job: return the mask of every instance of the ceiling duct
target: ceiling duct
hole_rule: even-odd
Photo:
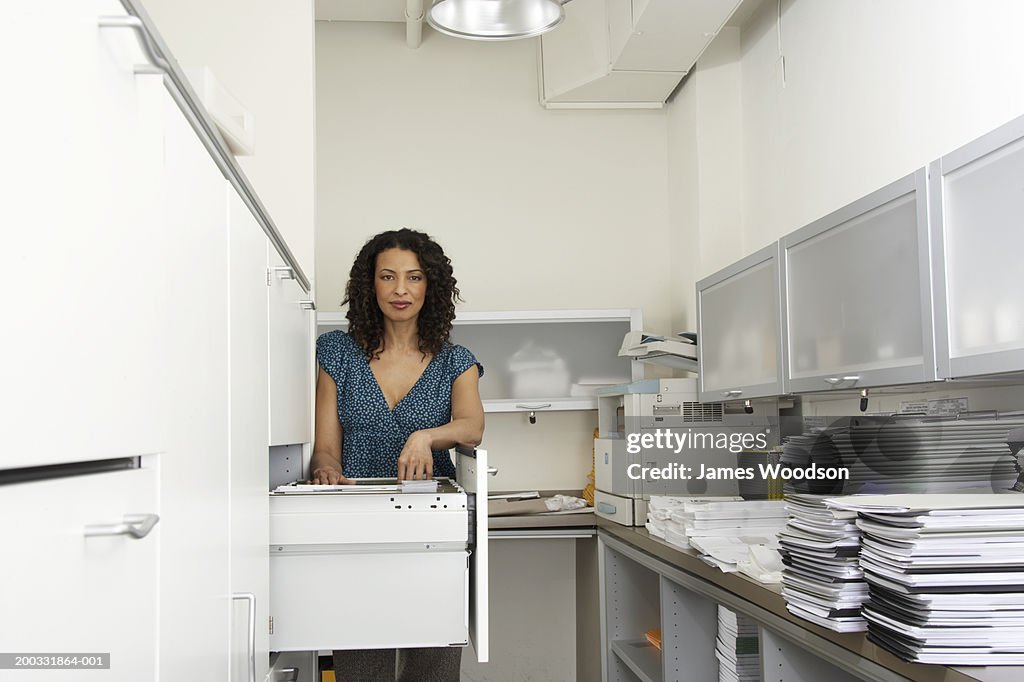
[[[589,0],[565,5],[566,18],[558,30],[540,37],[540,101],[546,108],[660,108],[717,34],[744,1],[737,0]]]

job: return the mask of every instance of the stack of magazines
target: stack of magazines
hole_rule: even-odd
[[[1024,495],[1019,493],[991,494],[854,496],[827,500],[830,508],[860,513],[857,523],[862,532],[861,562],[870,595],[862,610],[868,624],[868,639],[908,661],[949,665],[1024,665]]]
[[[868,626],[861,613],[861,606],[868,595],[868,588],[858,561],[861,543],[861,533],[856,524],[857,512],[827,508],[824,495],[796,494],[787,497],[786,506],[790,516],[788,523],[778,536],[784,565],[782,573],[783,595],[788,610],[795,615],[837,632],[864,631]]]
[[[719,604],[718,609],[718,631],[716,647],[716,656],[719,661],[719,682],[761,682],[760,640],[758,625],[750,618],[738,614]]]

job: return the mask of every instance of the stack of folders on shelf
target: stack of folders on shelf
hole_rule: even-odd
[[[868,622],[868,639],[908,661],[949,665],[1024,665],[1024,495],[1019,493],[991,494],[854,496],[827,500],[829,507],[860,513],[857,523],[863,534],[860,561],[870,590],[862,611]]]
[[[718,609],[718,631],[716,649],[716,656],[719,661],[719,681],[724,682],[759,682],[761,678],[760,636],[757,624],[746,616],[740,615],[719,604]]]
[[[861,613],[861,606],[868,596],[868,588],[858,561],[861,543],[861,533],[856,524],[857,512],[827,508],[824,495],[790,495],[785,503],[791,518],[779,535],[780,550],[785,567],[782,572],[783,594],[788,610],[795,615],[837,632],[852,632],[867,630],[867,623]]]
[[[962,414],[958,417],[857,417],[852,420],[848,429],[840,429],[832,433],[832,440],[850,474],[844,490],[846,494],[902,493],[939,493],[973,491],[1000,492],[1010,489],[1019,478],[1019,462],[1012,452],[1008,434],[1024,425],[1024,413],[1016,412],[992,416],[992,412],[975,415]]]
[[[689,548],[687,528],[682,516],[677,519],[673,519],[672,515],[674,511],[685,512],[685,504],[698,504],[710,502],[739,501],[743,498],[736,496],[723,497],[675,496],[651,496],[648,503],[647,520],[645,526],[650,534],[678,547],[683,548]]]

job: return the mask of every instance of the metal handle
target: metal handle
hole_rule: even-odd
[[[840,383],[847,382],[854,382],[859,381],[860,377],[858,376],[845,376],[841,377],[828,377],[823,380],[831,385],[836,385]]]
[[[123,516],[123,522],[116,524],[93,524],[85,526],[84,535],[88,537],[105,536],[128,535],[136,539],[141,539],[147,536],[160,519],[157,514],[132,514]]]
[[[537,410],[549,408],[552,406],[551,403],[546,403],[542,404],[537,404],[533,405],[525,404],[516,404],[515,407],[520,409],[529,410]]]
[[[296,682],[298,678],[299,668],[291,667],[286,668],[282,668],[274,671],[273,676],[274,682]]]
[[[301,309],[306,310],[316,310],[315,302],[311,300],[302,300],[298,302]]]
[[[275,266],[270,269],[282,280],[295,280],[295,273],[294,268],[287,266]]]
[[[135,65],[134,69],[136,73],[156,73],[167,74],[172,70],[167,61],[160,56],[152,43],[151,37],[141,19],[135,16],[100,16],[97,24],[102,28],[129,28],[135,33],[144,52],[150,63],[146,66]]]
[[[311,284],[257,195],[204,108],[199,101],[181,70],[171,57],[165,57],[169,52],[151,21],[137,2],[125,3],[130,16],[108,16],[98,17],[98,26],[105,28],[129,28],[135,32],[150,64],[144,66],[136,65],[134,69],[136,73],[163,73],[166,88],[179,107],[218,167],[252,213],[272,244],[285,262],[291,264],[295,271],[295,278],[305,292],[312,293]]]
[[[488,476],[495,476],[499,473],[497,472],[499,471],[497,467],[488,467],[487,472]]]
[[[608,514],[615,514],[617,509],[614,505],[604,502],[599,502],[597,507],[598,511]]]
[[[250,593],[237,593],[232,595],[232,600],[244,600],[248,602],[248,616],[247,621],[248,633],[249,663],[248,665],[250,682],[256,682],[256,620],[255,616],[256,606],[256,599],[254,594]]]
[[[723,397],[729,397],[738,396],[742,394],[742,390],[730,390],[722,392]]]

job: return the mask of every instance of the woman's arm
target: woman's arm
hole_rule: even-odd
[[[313,450],[310,463],[311,479],[314,484],[334,484],[351,482],[342,475],[342,429],[339,421],[337,407],[337,387],[335,382],[322,368],[318,368],[315,404],[315,429]]]
[[[447,450],[458,444],[477,446],[482,442],[484,427],[484,412],[479,392],[479,370],[475,364],[457,377],[452,386],[452,421],[439,427],[417,431],[410,435],[398,459],[398,479],[433,478],[433,450]]]

